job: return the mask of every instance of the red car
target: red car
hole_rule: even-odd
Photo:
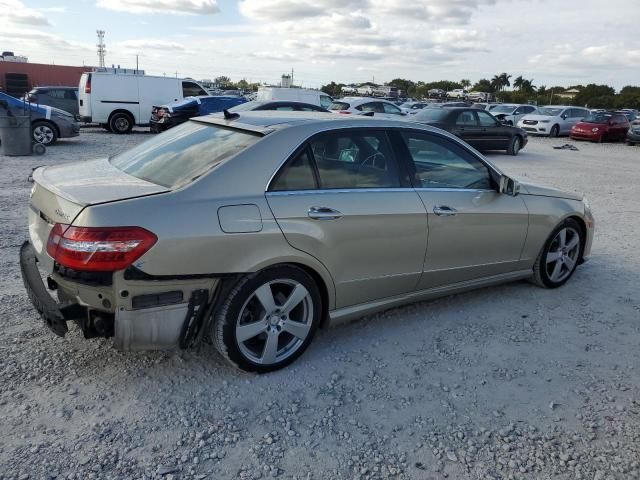
[[[589,140],[599,142],[607,141],[624,140],[630,127],[630,124],[626,116],[622,114],[606,112],[590,114],[580,122],[573,126],[570,133],[570,138],[576,140]]]

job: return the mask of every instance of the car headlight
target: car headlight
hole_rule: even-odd
[[[540,123],[550,123],[550,120],[541,120]]]
[[[593,129],[592,127],[592,132],[598,132],[599,130],[599,128],[598,127],[594,127]]]

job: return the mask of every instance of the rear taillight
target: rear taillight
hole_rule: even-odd
[[[78,227],[61,224],[56,224],[50,233],[47,245],[47,252],[58,264],[75,270],[86,271],[115,271],[125,269],[150,249],[157,242],[157,237],[152,233],[140,227]]]
[[[85,86],[85,94],[90,94],[91,92],[91,81],[92,75],[90,74],[88,74]]]
[[[347,110],[341,110],[337,112],[340,114],[351,114],[351,112]]]

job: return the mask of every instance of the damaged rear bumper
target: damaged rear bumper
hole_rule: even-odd
[[[115,346],[120,350],[149,350],[187,348],[199,339],[214,303],[214,293],[220,281],[216,278],[153,280],[127,280],[122,272],[114,272],[112,284],[99,286],[87,285],[65,277],[55,272],[44,282],[38,268],[38,256],[30,242],[25,242],[20,249],[20,267],[25,288],[34,307],[41,315],[46,326],[58,336],[64,336],[68,331],[68,321],[74,321],[82,330],[85,338],[100,337],[113,337]],[[48,290],[61,290],[63,299],[70,298],[69,303],[55,301]]]

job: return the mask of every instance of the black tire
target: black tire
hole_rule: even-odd
[[[57,128],[51,123],[47,121],[38,120],[33,122],[31,127],[32,131],[32,138],[35,143],[40,143],[46,146],[54,145],[57,141],[59,136],[58,135]]]
[[[535,262],[533,270],[532,282],[541,287],[546,288],[557,288],[563,285],[573,276],[583,252],[584,244],[584,234],[582,229],[576,220],[572,219],[567,219],[561,223],[554,229],[545,243]],[[556,246],[556,238],[564,228],[573,231],[578,237],[577,249],[575,257],[573,259],[573,265],[567,264],[561,265],[561,273],[564,267],[563,276],[557,280],[554,280],[549,272],[552,268],[549,264],[553,262],[555,267],[556,262],[552,260],[548,260],[549,254],[557,254]]]
[[[634,146],[635,144],[635,143],[631,141],[627,141],[626,144],[629,146]]]
[[[553,125],[550,131],[550,137],[558,137],[559,135],[559,125],[555,124],[556,125]]]
[[[122,134],[127,134],[131,132],[134,123],[133,118],[128,113],[119,112],[112,115],[109,120],[109,128],[113,133]]]
[[[507,149],[507,154],[515,156],[518,155],[519,152],[522,146],[522,140],[520,136],[518,135],[514,135],[511,140]]]
[[[597,141],[597,143],[604,143],[608,141],[606,134],[602,134]]]
[[[320,292],[314,280],[303,270],[295,266],[284,265],[270,268],[245,276],[233,287],[228,295],[215,310],[211,324],[210,335],[215,347],[225,360],[235,367],[248,372],[264,373],[280,369],[295,361],[306,349],[312,340],[320,322],[322,309]],[[302,285],[309,294],[291,311],[292,315],[301,305],[306,316],[311,316],[310,321],[300,324],[310,326],[303,340],[288,333],[284,327],[277,332],[276,350],[280,349],[280,334],[287,334],[283,337],[284,343],[294,340],[298,344],[290,353],[282,352],[288,356],[270,363],[262,363],[251,357],[252,352],[247,353],[252,347],[255,351],[262,350],[262,357],[266,356],[268,332],[264,331],[244,340],[241,346],[236,334],[236,327],[260,322],[255,318],[262,318],[268,329],[280,327],[271,325],[268,320],[279,316],[282,312],[277,308],[272,316],[268,314],[255,294],[258,289],[267,286],[272,293],[274,301],[283,301],[275,307],[284,306],[283,298],[287,296],[287,292],[277,291],[284,286],[279,282],[284,280]],[[251,306],[261,309],[254,316]],[[241,323],[248,314],[249,323]],[[261,350],[259,342],[265,342]],[[252,341],[256,344],[246,346]]]

